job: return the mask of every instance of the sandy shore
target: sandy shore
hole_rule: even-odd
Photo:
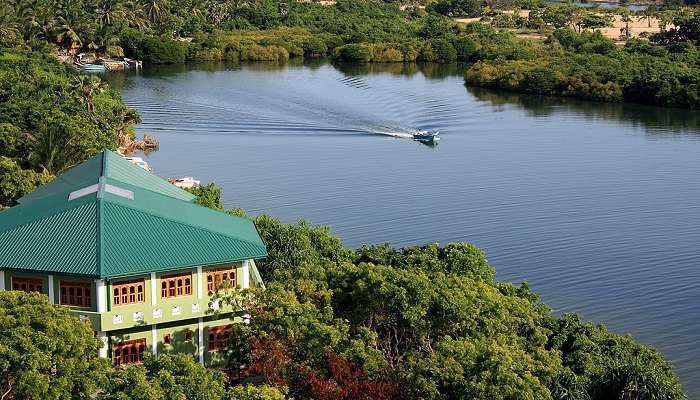
[[[650,34],[660,32],[659,19],[653,17],[649,18],[640,16],[631,16],[631,21],[628,23],[630,36],[637,37],[646,32]],[[614,16],[613,26],[600,29],[601,33],[605,36],[613,40],[617,41],[621,40],[626,24],[620,15]],[[540,39],[547,36],[536,33],[521,33],[517,36],[530,39]],[[482,17],[474,18],[454,18],[455,21],[461,23],[471,23],[480,21]],[[529,18],[529,10],[517,10],[520,17]],[[508,10],[503,13],[513,15],[516,11]]]

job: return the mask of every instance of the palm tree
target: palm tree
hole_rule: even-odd
[[[125,12],[125,19],[130,27],[135,28],[140,31],[142,31],[149,27],[150,21],[145,17],[145,13],[143,5],[141,4],[139,0],[125,0],[124,6]]]
[[[94,111],[94,102],[93,104],[94,95],[104,91],[105,87],[101,80],[97,77],[93,75],[77,75],[71,83],[71,86],[80,97],[82,101],[86,103],[87,109],[90,112]]]
[[[98,0],[96,5],[94,11],[98,18],[98,21],[101,26],[111,26],[116,23],[114,22],[126,20],[127,12],[124,2],[121,0]]]
[[[0,37],[14,37],[19,34],[19,24],[14,14],[13,8],[9,4],[0,5]]]
[[[76,4],[73,0],[63,0],[62,4],[58,5],[56,25],[54,32],[57,42],[71,53],[82,47],[81,33],[86,34],[81,26],[82,18],[82,11],[80,4]]]
[[[65,165],[66,153],[71,140],[70,133],[63,125],[53,124],[49,126],[45,125],[40,126],[36,135],[30,134],[26,134],[32,144],[29,156],[29,161],[36,167],[40,168],[49,173],[54,174],[59,171]]]
[[[21,22],[22,37],[28,42],[40,37],[45,39],[49,36],[45,35],[47,27],[50,31],[53,23],[50,14],[40,0],[21,0],[16,5],[15,11],[17,20]]]
[[[151,22],[156,23],[162,20],[162,18],[166,11],[167,7],[167,0],[146,0],[144,6],[144,10],[148,18]]]
[[[621,21],[625,23],[625,26],[621,28],[620,29],[621,34],[621,38],[624,38],[626,40],[630,38],[631,34],[630,30],[629,23],[632,22],[632,18],[629,12],[630,11],[624,11],[620,13]]]
[[[110,46],[118,45],[120,39],[116,36],[112,27],[108,25],[104,25],[100,23],[100,27],[96,30],[88,47],[93,50],[98,50],[105,49]]]

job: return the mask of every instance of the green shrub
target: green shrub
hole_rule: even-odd
[[[459,57],[457,51],[450,41],[443,39],[437,39],[432,41],[431,42],[432,47],[435,51],[435,55],[438,60],[445,62],[450,62],[455,60]]]
[[[367,45],[363,44],[351,44],[345,45],[337,49],[339,58],[344,61],[353,62],[369,62],[372,58],[372,54],[370,50]]]
[[[224,59],[224,53],[220,49],[216,48],[211,48],[209,49],[205,49],[197,50],[194,56],[194,60],[199,61],[220,61]]]
[[[155,64],[176,64],[185,62],[188,49],[188,43],[175,41],[168,38],[162,37],[146,37],[141,43],[141,47],[137,53],[137,58],[145,62]]]
[[[316,36],[306,39],[302,45],[303,50],[305,55],[312,57],[317,57],[325,55],[328,51],[328,47],[325,42],[321,38]]]
[[[289,59],[289,54],[287,50],[281,47],[273,45],[265,46],[254,44],[255,45],[248,46],[243,49],[240,55],[241,60],[248,61],[285,61]]]
[[[404,61],[404,55],[400,50],[380,44],[374,46],[372,50],[372,57],[371,61],[376,62],[400,62]]]
[[[106,53],[107,57],[114,58],[120,58],[124,57],[124,50],[119,46],[108,46],[106,49]]]

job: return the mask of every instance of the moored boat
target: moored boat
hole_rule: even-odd
[[[99,64],[84,63],[77,61],[74,63],[82,70],[88,72],[105,72],[107,68],[103,65]]]
[[[192,177],[184,177],[180,178],[172,178],[168,179],[169,182],[178,187],[183,188],[188,188],[199,187],[200,185],[200,181],[195,179]]]
[[[147,171],[152,172],[151,168],[146,161],[139,157],[124,157],[125,159]]]

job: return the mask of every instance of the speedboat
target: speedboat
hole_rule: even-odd
[[[413,139],[424,143],[432,143],[437,141],[441,139],[437,136],[439,135],[439,131],[435,130],[436,131],[425,131],[421,130],[413,134]]]
[[[188,188],[199,187],[200,185],[200,181],[195,179],[192,177],[184,177],[180,178],[172,178],[168,180],[169,182],[178,187],[183,188]]]

